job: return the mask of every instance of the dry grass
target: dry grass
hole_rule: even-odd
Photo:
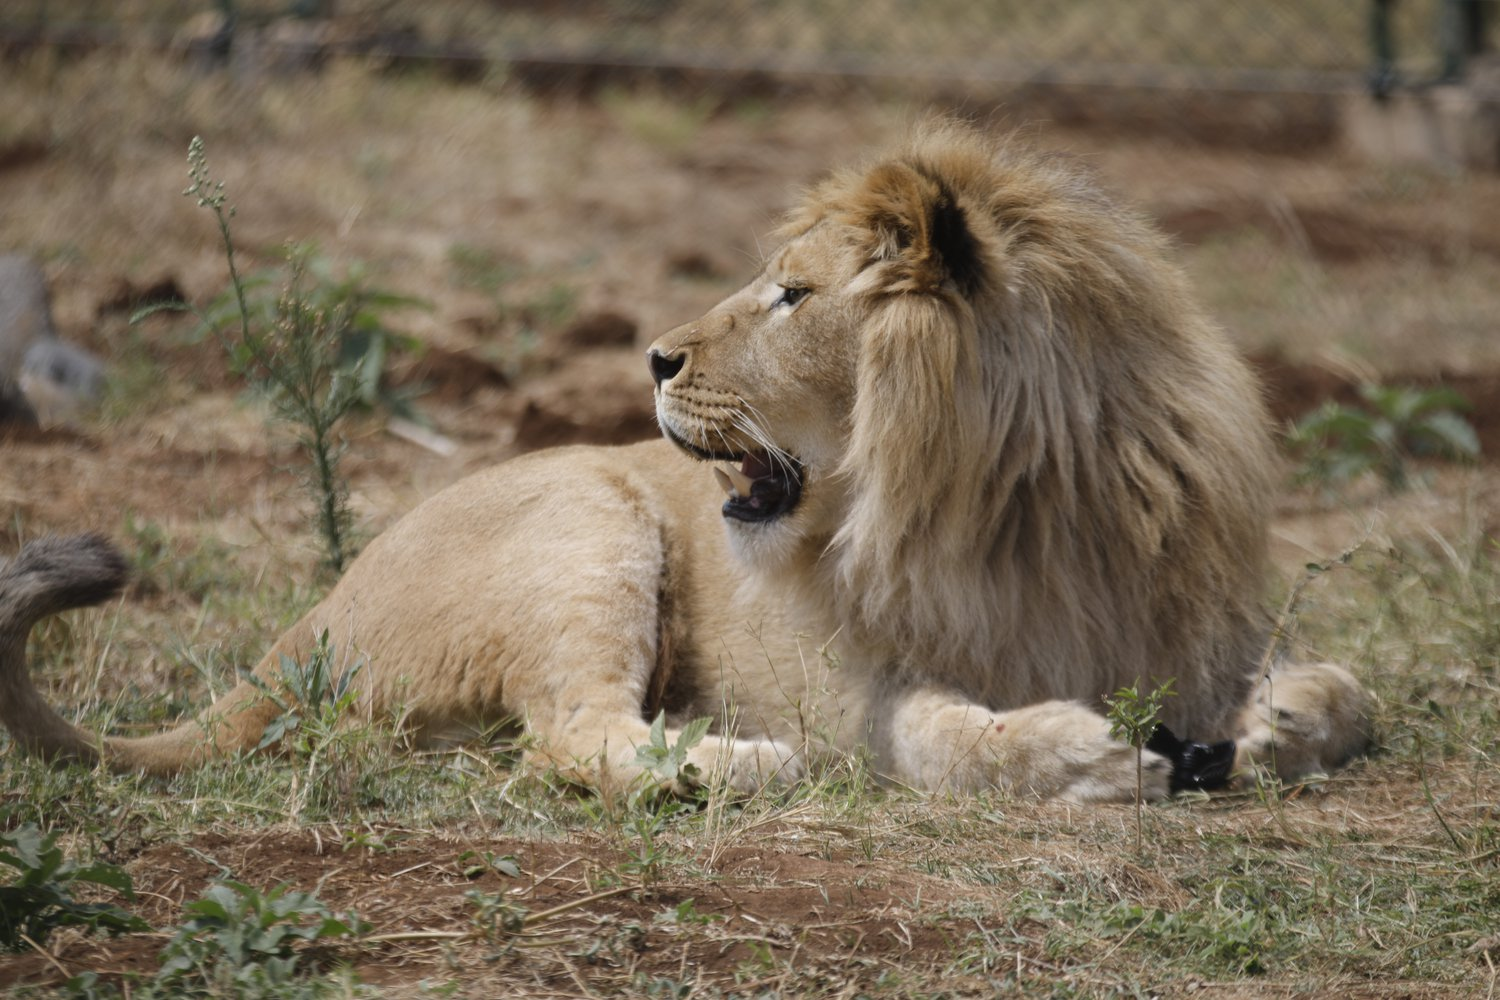
[[[1350,663],[1378,690],[1380,746],[1374,755],[1317,787],[1178,801],[1148,810],[1140,853],[1129,808],[1080,809],[998,799],[929,799],[873,786],[853,762],[779,800],[709,801],[660,825],[644,867],[643,812],[619,812],[508,769],[506,750],[412,755],[389,732],[359,730],[292,758],[231,761],[168,782],[41,768],[6,750],[0,760],[0,816],[67,830],[72,851],[121,863],[136,877],[138,911],[165,930],[224,871],[264,888],[286,880],[374,923],[370,938],[334,947],[306,990],[345,996],[350,974],[326,971],[341,960],[378,995],[955,996],[1446,996],[1494,996],[1500,951],[1500,632],[1495,623],[1500,485],[1488,467],[1438,472],[1431,489],[1407,495],[1289,493],[1275,531],[1284,576],[1366,537],[1353,563],[1309,586],[1296,626],[1302,652]],[[45,158],[6,172],[0,246],[44,257],[64,332],[109,356],[115,373],[111,407],[71,431],[0,443],[3,550],[41,532],[101,528],[134,553],[137,582],[121,602],[44,626],[33,645],[50,697],[91,724],[152,728],[221,689],[316,593],[316,552],[294,484],[290,443],[266,434],[264,415],[223,372],[222,358],[164,319],[130,331],[110,297],[168,276],[199,302],[224,286],[212,228],[181,191],[188,136],[200,132],[229,188],[250,257],[271,263],[285,240],[317,240],[332,257],[367,261],[378,283],[435,301],[410,327],[433,346],[506,357],[523,311],[537,329],[536,371],[567,369],[547,349],[567,323],[536,304],[571,296],[576,311],[624,310],[647,337],[708,305],[753,268],[754,241],[798,183],[901,129],[912,109],[880,104],[790,105],[770,115],[625,94],[593,106],[540,101],[501,87],[459,87],[342,64],[320,77],[242,89],[159,62],[91,58],[0,66],[0,120],[45,140]],[[1388,377],[1416,367],[1491,367],[1500,280],[1475,220],[1500,203],[1500,181],[1389,173],[1346,161],[1193,149],[1031,126],[1036,141],[1079,153],[1173,228],[1208,303],[1249,348],[1281,344],[1303,357],[1352,356]],[[460,449],[443,459],[362,424],[348,454],[356,511],[372,533],[448,481],[513,451],[511,397],[525,386],[428,397],[428,416]],[[0,982],[11,995],[48,991],[82,969],[150,981],[165,935],[99,940],[68,932],[28,955],[0,957]],[[518,876],[476,859],[514,857]]]

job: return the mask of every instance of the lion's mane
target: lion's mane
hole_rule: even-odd
[[[1105,199],[1078,169],[1065,161],[996,145],[963,128],[941,123],[921,130],[902,153],[869,168],[838,173],[815,188],[784,228],[792,236],[826,218],[850,224],[856,251],[870,261],[859,279],[864,308],[850,443],[839,474],[850,499],[846,518],[827,548],[803,566],[803,594],[815,594],[850,641],[884,651],[902,674],[951,682],[976,698],[999,705],[1109,690],[1136,679],[1177,678],[1166,720],[1188,718],[1197,736],[1224,734],[1252,682],[1267,631],[1260,606],[1272,460],[1266,417],[1254,380],[1221,334],[1194,304],[1161,236],[1139,217]]]

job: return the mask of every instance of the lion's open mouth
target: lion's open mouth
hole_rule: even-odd
[[[799,463],[766,452],[748,454],[740,458],[738,467],[714,466],[715,479],[728,496],[721,510],[724,517],[752,523],[769,521],[789,514],[801,498],[803,471]]]
[[[722,450],[709,450],[688,441],[663,421],[661,427],[670,441],[701,460],[729,465],[714,465],[714,476],[728,497],[721,508],[723,517],[750,523],[768,522],[787,515],[796,507],[801,498],[804,479],[804,468],[800,462],[783,453],[774,455],[766,451],[755,451],[738,454]]]

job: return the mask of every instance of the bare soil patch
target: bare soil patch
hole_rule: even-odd
[[[757,967],[757,949],[799,957],[840,980],[877,975],[883,966],[917,971],[944,963],[951,955],[950,932],[921,920],[921,905],[940,908],[955,896],[942,880],[903,873],[855,856],[852,849],[820,857],[781,848],[772,833],[757,846],[728,848],[709,877],[669,877],[645,887],[613,884],[624,852],[599,838],[583,836],[569,843],[417,835],[401,836],[393,849],[343,851],[311,830],[234,834],[206,833],[189,844],[167,843],[148,848],[128,865],[141,898],[136,910],[155,926],[170,927],[181,919],[182,905],[227,875],[265,885],[318,886],[318,897],[335,910],[352,909],[380,929],[375,940],[350,956],[362,981],[399,988],[458,974],[482,988],[520,978],[540,989],[572,990],[579,979],[700,978],[723,984]],[[164,935],[136,935],[115,939],[74,937],[51,952],[64,969],[90,969],[108,976],[154,975]],[[544,917],[521,933],[485,933],[465,892],[489,893],[523,912]],[[0,959],[0,984],[62,985],[62,970],[38,954]],[[522,874],[512,879],[491,871],[466,876],[465,850],[514,856]]]

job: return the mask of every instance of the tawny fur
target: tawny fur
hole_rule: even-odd
[[[766,453],[803,469],[802,499],[788,515],[764,524],[721,519],[714,477],[663,442],[618,449],[571,449],[528,456],[469,479],[425,502],[369,547],[328,597],[275,645],[255,673],[271,683],[281,654],[303,656],[324,629],[346,663],[361,662],[365,704],[435,738],[511,718],[527,727],[543,759],[606,787],[635,778],[634,753],[656,708],[721,720],[695,760],[739,788],[799,775],[808,744],[868,745],[882,773],[914,786],[1120,800],[1135,794],[1135,754],[1109,736],[1100,698],[1124,684],[1174,682],[1165,719],[1191,739],[1245,738],[1243,765],[1273,763],[1287,776],[1337,765],[1367,740],[1364,691],[1339,667],[1290,667],[1263,683],[1257,674],[1269,627],[1260,604],[1273,461],[1264,412],[1249,371],[1195,305],[1160,236],[1065,165],[938,123],[869,167],[836,174],[808,194],[760,276],[700,319],[664,335],[652,349],[673,365],[658,386],[658,415],[669,436],[702,454]],[[0,585],[0,715],[22,747],[56,757],[102,757],[114,767],[167,772],[258,741],[273,709],[248,684],[174,732],[139,740],[99,740],[62,722],[34,696],[20,651],[32,620],[67,600],[36,598],[10,571]],[[1166,793],[1167,762],[1148,754],[1147,793]],[[16,558],[34,569],[60,559],[56,549]],[[790,305],[785,288],[808,290]]]

